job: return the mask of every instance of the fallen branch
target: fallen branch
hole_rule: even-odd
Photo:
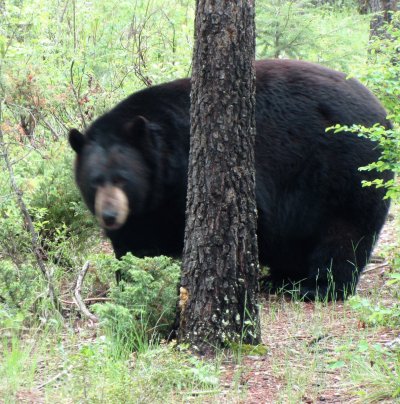
[[[90,298],[87,298],[83,299],[84,304],[85,303],[94,302],[107,302],[112,300],[111,298],[103,297],[94,297]],[[76,301],[72,301],[60,299],[61,303],[65,304],[66,305],[75,305],[77,304]]]
[[[74,298],[77,305],[80,311],[85,317],[89,318],[92,322],[96,323],[99,321],[97,317],[92,313],[89,311],[84,301],[81,296],[81,290],[83,282],[90,265],[90,261],[87,261],[82,268],[78,275],[75,288],[74,291]]]

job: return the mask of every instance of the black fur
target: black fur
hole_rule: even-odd
[[[377,160],[380,155],[377,145],[366,139],[350,133],[342,134],[325,133],[325,129],[335,124],[361,124],[368,126],[378,123],[390,127],[385,111],[371,92],[354,79],[347,79],[344,74],[311,63],[285,60],[266,60],[257,62],[257,87],[256,192],[258,211],[258,238],[260,263],[270,267],[271,279],[276,286],[289,282],[301,282],[301,292],[313,300],[317,290],[323,297],[327,292],[332,278],[336,293],[327,297],[343,298],[345,293],[351,293],[361,271],[369,259],[372,248],[386,217],[389,203],[383,200],[384,190],[361,187],[361,181],[378,177],[388,180],[393,173],[360,172],[358,168]],[[76,173],[77,182],[87,204],[92,211],[96,182],[116,182],[115,178],[122,179],[123,187],[128,196],[132,213],[121,229],[107,232],[118,258],[129,251],[138,256],[165,254],[180,257],[183,245],[189,138],[189,107],[190,79],[183,79],[142,90],[132,95],[95,121],[81,139],[73,129],[70,135],[71,146],[77,152]]]

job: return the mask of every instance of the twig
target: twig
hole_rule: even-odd
[[[81,296],[81,288],[85,277],[90,265],[90,261],[87,261],[82,268],[78,275],[75,288],[74,291],[74,298],[77,305],[82,314],[88,318],[95,323],[97,323],[99,318],[89,311],[84,301]]]
[[[53,136],[54,141],[55,140],[59,140],[60,138],[56,131],[46,119],[45,119],[43,114],[41,113],[40,112],[40,117],[44,123],[47,128],[49,129]]]
[[[370,268],[365,269],[362,273],[364,274],[369,272],[377,270],[382,268],[390,266],[388,262],[384,262],[383,264],[377,265]]]
[[[85,129],[87,127],[86,120],[83,112],[82,109],[80,101],[80,91],[81,85],[79,85],[78,90],[76,89],[74,81],[73,73],[73,69],[75,61],[72,61],[70,68],[70,78],[71,88],[78,106],[79,112],[82,120],[83,126]]]
[[[328,334],[323,334],[325,335],[320,335],[311,339],[308,343],[307,346],[311,347],[311,346],[316,344],[320,342],[322,340],[328,338],[332,338],[332,336]]]
[[[71,370],[72,370],[73,366],[72,365],[57,374],[53,377],[38,386],[37,385],[37,390],[41,390],[42,389],[47,385],[54,382],[55,381],[61,377],[65,375]]]

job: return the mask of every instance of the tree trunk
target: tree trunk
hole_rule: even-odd
[[[233,1],[197,0],[195,25],[195,43],[191,97],[191,138],[188,180],[187,214],[180,294],[180,327],[178,335],[181,342],[188,342],[200,352],[205,353],[232,342],[259,343],[260,337],[257,297],[258,285],[258,253],[256,235],[255,175],[254,162],[255,116],[255,85],[254,56],[255,52],[254,1]]]
[[[370,38],[375,37],[385,38],[386,34],[386,30],[384,26],[385,23],[390,23],[392,19],[392,13],[397,11],[397,0],[369,0],[369,9],[374,15],[371,20],[370,25]]]

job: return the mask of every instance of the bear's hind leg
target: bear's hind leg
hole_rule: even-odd
[[[342,222],[330,227],[319,239],[309,256],[308,264],[309,272],[307,280],[301,283],[301,295],[308,300],[314,300],[317,298],[321,300],[342,300],[355,293],[356,288],[360,273],[368,262],[375,241],[375,237],[370,235],[361,236],[358,229]]]

